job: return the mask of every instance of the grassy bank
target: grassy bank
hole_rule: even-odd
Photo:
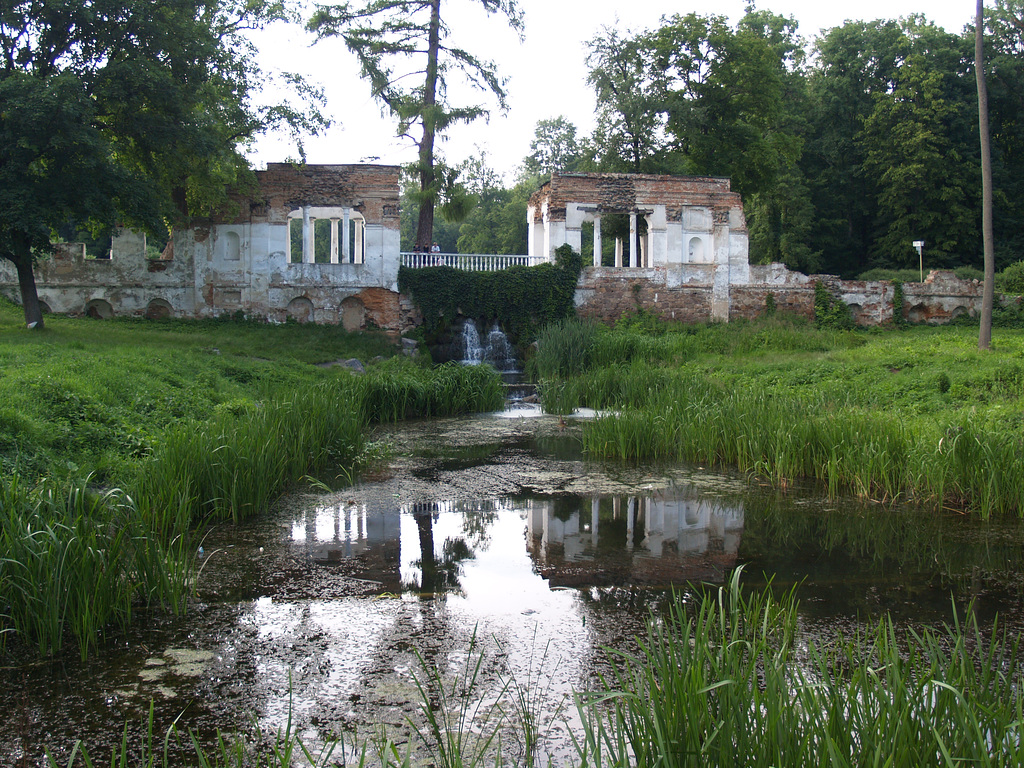
[[[364,437],[368,425],[378,421],[496,409],[504,399],[500,379],[491,369],[451,366],[434,369],[394,355],[396,347],[383,336],[347,333],[336,327],[261,324],[243,321],[153,322],[50,318],[43,333],[24,332],[19,309],[0,304],[0,639],[0,648],[56,652],[70,639],[83,655],[96,645],[104,628],[127,624],[142,606],[183,609],[192,568],[196,527],[210,520],[241,520],[264,511],[287,490],[305,482],[335,486],[349,481],[368,457]],[[370,367],[361,377],[342,367],[316,365],[356,357]]]
[[[676,460],[733,464],[784,485],[795,477],[817,478],[833,493],[853,493],[885,502],[902,501],[973,509],[983,514],[1024,514],[1024,465],[1018,460],[1024,448],[1024,332],[999,330],[994,352],[977,351],[975,328],[913,328],[902,331],[823,331],[794,318],[778,317],[755,322],[673,328],[648,320],[611,329],[569,323],[552,327],[542,336],[535,366],[542,383],[545,408],[556,413],[583,406],[614,411],[584,429],[584,445],[591,455],[636,460]]]

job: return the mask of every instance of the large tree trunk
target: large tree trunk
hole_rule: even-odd
[[[416,242],[420,250],[429,251],[433,240],[434,211],[437,193],[434,166],[434,146],[437,122],[436,109],[436,95],[438,75],[438,60],[440,44],[440,0],[432,0],[430,24],[428,34],[428,56],[424,88],[423,135],[419,144],[419,164],[421,196]]]
[[[993,190],[987,88],[984,70],[983,37],[984,24],[983,13],[983,0],[977,0],[976,13],[975,62],[979,109],[979,122],[983,189],[982,190],[982,216],[984,267],[984,285],[979,337],[979,349],[990,349],[992,318],[994,299],[994,243],[992,207]]]
[[[44,328],[44,323],[37,292],[33,269],[33,262],[30,248],[26,248],[15,251],[14,258],[9,259],[16,265],[26,325],[28,329],[40,329]]]

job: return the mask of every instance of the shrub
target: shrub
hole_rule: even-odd
[[[1018,261],[1008,266],[1001,272],[996,275],[995,282],[996,287],[1003,293],[1019,295],[1024,295],[1024,261]]]

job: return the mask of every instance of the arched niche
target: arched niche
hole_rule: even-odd
[[[308,323],[314,321],[314,308],[310,299],[304,296],[294,298],[290,301],[286,309],[287,317],[301,323]]]
[[[354,332],[360,330],[364,327],[366,313],[364,303],[357,297],[351,296],[346,298],[342,301],[340,306],[341,322],[344,329],[349,332]]]
[[[93,299],[88,302],[85,309],[85,314],[89,317],[96,319],[111,319],[114,315],[113,309],[110,303],[102,299]]]
[[[230,261],[239,261],[241,258],[241,242],[239,234],[233,231],[228,231],[225,236],[225,260]]]
[[[709,260],[709,250],[706,245],[704,238],[700,236],[692,236],[688,239],[687,246],[687,261],[691,263],[705,263]]]
[[[157,298],[150,301],[147,306],[145,317],[152,320],[170,318],[173,314],[173,308],[171,304],[165,300]]]

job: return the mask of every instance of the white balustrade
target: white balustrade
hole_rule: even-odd
[[[474,254],[401,252],[401,265],[415,268],[435,266],[446,266],[467,271],[499,271],[514,266],[532,266],[548,260],[524,255]]]

